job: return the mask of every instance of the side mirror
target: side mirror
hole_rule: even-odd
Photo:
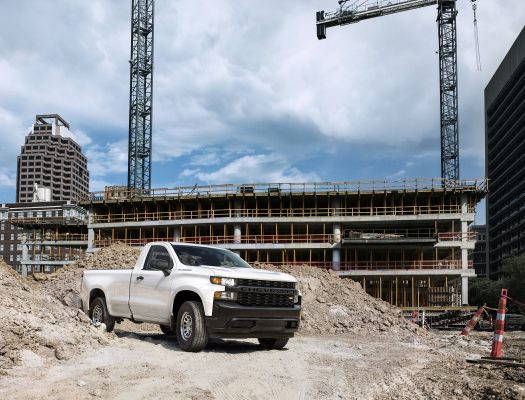
[[[159,270],[163,272],[164,276],[168,276],[171,272],[171,270],[169,267],[169,261],[163,260],[155,260],[152,266],[152,269],[157,270]]]

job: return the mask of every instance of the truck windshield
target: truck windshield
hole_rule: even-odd
[[[223,249],[194,246],[180,245],[173,244],[172,246],[178,258],[184,265],[191,266],[202,266],[200,265],[233,268],[250,268],[252,267],[239,256],[231,251]]]

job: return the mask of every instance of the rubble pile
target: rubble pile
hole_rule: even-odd
[[[141,251],[121,243],[117,243],[93,253],[89,254],[82,259],[78,260],[71,264],[62,268],[53,274],[34,274],[33,278],[40,283],[44,290],[55,297],[65,305],[71,307],[80,308],[80,296],[79,298],[80,285],[83,271],[93,269],[132,269]]]
[[[287,273],[297,278],[298,282],[298,287],[302,294],[302,316],[300,332],[313,335],[354,333],[377,335],[386,334],[424,334],[424,330],[404,318],[400,309],[386,302],[371,296],[364,291],[360,284],[350,279],[342,279],[333,271],[307,266],[278,266],[259,264],[257,268]]]
[[[0,374],[17,365],[34,366],[43,365],[46,358],[55,358],[61,360],[68,359],[72,356],[100,343],[107,343],[112,336],[92,326],[88,318],[82,311],[64,306],[54,298],[43,291],[34,283],[23,278],[4,262],[0,261],[0,330]]]

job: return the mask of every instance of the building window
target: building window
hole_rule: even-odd
[[[0,236],[0,240],[2,240],[3,242],[4,238],[4,233],[1,233]]]
[[[14,244],[10,244],[10,250],[11,252],[14,251]]]
[[[11,233],[10,237],[12,241],[13,239],[14,241],[14,233]]]
[[[12,263],[13,259],[13,255],[10,255],[10,260]]]
[[[45,272],[51,272],[51,266],[49,265],[45,265]]]
[[[19,253],[16,257],[16,261],[20,261],[21,259],[21,257]]]

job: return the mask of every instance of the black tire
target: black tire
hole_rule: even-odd
[[[91,303],[90,311],[89,315],[92,322],[95,325],[99,323],[104,323],[106,327],[106,331],[109,332],[113,331],[116,322],[115,318],[110,315],[109,314],[107,309],[106,302],[104,297],[96,297]]]
[[[190,352],[200,352],[207,345],[208,339],[208,333],[205,322],[205,317],[202,303],[195,301],[188,301],[183,303],[179,310],[177,315],[176,332],[179,346],[182,350]]]
[[[267,350],[279,350],[284,348],[288,342],[289,338],[258,338],[259,343],[261,347]]]
[[[177,333],[169,326],[160,324],[159,326],[161,331],[166,335],[173,336]]]

